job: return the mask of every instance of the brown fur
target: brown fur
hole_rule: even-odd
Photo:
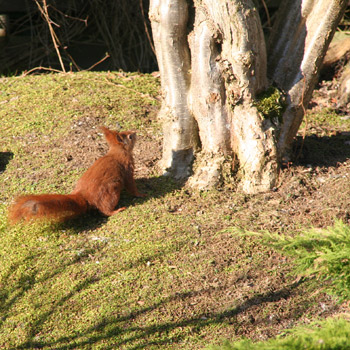
[[[13,205],[9,208],[9,219],[13,224],[21,219],[29,220],[34,219],[50,219],[60,221],[66,220],[85,212],[91,208],[96,208],[102,213],[107,216],[113,215],[126,208],[115,209],[119,201],[122,189],[125,188],[133,195],[139,197],[145,196],[137,191],[134,176],[134,164],[132,152],[136,139],[136,133],[131,131],[119,132],[110,130],[104,127],[100,127],[104,133],[109,146],[109,150],[107,154],[95,161],[93,165],[86,171],[78,181],[72,193],[67,195],[55,194],[27,195],[18,197]]]

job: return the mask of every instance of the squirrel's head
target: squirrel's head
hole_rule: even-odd
[[[121,145],[128,151],[132,151],[136,141],[136,132],[134,131],[124,131],[120,132],[114,131],[102,126],[101,129],[103,132],[110,147]]]
[[[119,142],[123,143],[125,148],[130,151],[132,151],[134,147],[136,140],[136,132],[132,131],[125,131],[117,133],[116,138],[117,138]]]

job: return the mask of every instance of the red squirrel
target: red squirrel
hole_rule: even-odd
[[[11,223],[15,223],[22,219],[28,221],[32,219],[48,219],[58,221],[64,221],[83,213],[92,208],[96,208],[102,213],[107,216],[113,215],[127,208],[114,209],[119,202],[121,190],[124,188],[133,195],[137,197],[144,197],[145,195],[138,192],[134,178],[134,163],[132,152],[136,139],[136,133],[131,131],[118,132],[110,130],[105,127],[101,127],[110,149],[106,155],[96,160],[93,164],[82,176],[78,181],[73,191],[68,195],[56,194],[24,195],[17,198],[9,210],[9,218]]]

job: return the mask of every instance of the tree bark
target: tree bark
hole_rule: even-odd
[[[190,86],[190,70],[191,68],[189,46],[187,40],[188,5],[186,0],[155,0],[150,2],[150,9],[149,16],[151,20],[153,36],[161,78],[163,97],[163,102],[159,116],[163,123],[163,155],[161,165],[165,172],[170,173],[177,179],[185,178],[189,176],[194,155],[194,151],[198,144],[198,135],[197,126],[188,105],[188,97]]]
[[[196,153],[196,171],[188,183],[201,189],[219,184],[224,159],[233,152],[240,162],[241,189],[247,193],[267,191],[276,185],[280,162],[289,149],[300,125],[307,104],[311,96],[324,55],[335,29],[345,10],[347,0],[287,0],[282,3],[269,40],[268,63],[263,32],[259,16],[251,0],[193,0],[194,16],[189,16],[188,5],[192,5],[191,0],[151,0],[150,16],[162,83],[163,102],[160,114],[164,127],[163,156],[161,166],[176,177],[188,177],[195,152],[200,145],[202,150]],[[280,120],[273,120],[258,110],[259,93],[267,89],[271,83],[278,86],[286,95],[287,106]]]
[[[232,149],[236,154],[240,162],[242,178],[241,187],[245,193],[254,193],[268,190],[275,185],[277,174],[276,150],[271,123],[262,118],[255,105],[255,100],[258,93],[267,88],[266,67],[266,49],[260,19],[252,1],[225,1],[205,0],[204,3],[222,38],[222,49],[220,63],[225,83],[227,109],[229,113],[231,144]]]
[[[284,114],[278,140],[278,151],[280,158],[285,157],[289,159],[292,144],[303,118],[305,110],[312,95],[325,54],[337,26],[343,15],[348,2],[344,0],[290,0],[282,3],[277,15],[278,19],[275,23],[269,40],[268,71],[269,79],[287,94],[287,107]]]
[[[217,185],[220,179],[222,163],[230,149],[230,125],[228,117],[226,101],[225,84],[222,74],[222,70],[219,63],[221,46],[219,33],[213,26],[212,22],[207,19],[204,8],[198,5],[196,8],[196,15],[194,29],[190,36],[190,40],[192,63],[191,86],[189,98],[189,102],[190,108],[197,122],[199,130],[199,134],[202,146],[202,150],[200,156],[198,153],[199,163],[195,175],[190,180],[190,185],[200,188],[204,188]]]

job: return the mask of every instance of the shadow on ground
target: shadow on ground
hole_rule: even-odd
[[[186,332],[181,332],[170,340],[167,338],[167,334],[176,329],[182,330],[185,327],[191,327],[193,331],[199,333],[202,328],[213,325],[218,325],[228,323],[234,323],[237,316],[255,306],[261,306],[265,303],[278,301],[282,299],[287,299],[291,294],[303,281],[299,281],[294,283],[275,292],[268,292],[250,298],[233,308],[222,312],[197,315],[191,318],[184,319],[180,321],[161,323],[157,325],[145,326],[134,326],[133,321],[139,317],[154,310],[164,308],[167,304],[177,300],[185,300],[204,293],[210,293],[214,290],[220,288],[210,287],[205,290],[190,292],[177,293],[159,302],[130,313],[124,316],[116,317],[104,318],[88,329],[83,333],[72,336],[62,337],[52,342],[47,342],[35,341],[35,333],[24,343],[15,348],[19,349],[54,348],[58,350],[78,348],[82,348],[115,338],[120,339],[113,342],[113,345],[105,346],[104,349],[116,349],[122,347],[134,350],[139,349],[146,349],[155,345],[159,346],[169,344],[180,343],[188,336]],[[76,293],[97,281],[86,280],[76,288]],[[44,322],[50,314],[49,313],[40,318],[40,323]],[[69,300],[71,295],[59,301],[59,305]],[[152,340],[155,335],[157,340]],[[125,328],[125,324],[131,325]],[[165,334],[161,338],[159,334]]]
[[[146,194],[146,197],[142,198],[137,198],[133,197],[124,190],[122,192],[120,201],[117,207],[126,207],[126,211],[130,207],[136,205],[140,205],[152,198],[157,198],[165,196],[167,194],[179,189],[183,186],[182,182],[177,181],[165,176],[156,176],[158,177],[136,179],[136,185],[140,192]],[[58,229],[71,229],[77,233],[87,230],[93,230],[103,225],[108,221],[108,217],[104,216],[97,210],[90,210],[89,212],[67,222],[56,224]]]
[[[332,136],[320,136],[314,135],[306,136],[304,140],[301,136],[297,137],[294,150],[294,154],[296,158],[296,163],[302,165],[308,165],[324,167],[335,167],[349,159],[350,159],[350,132],[342,132]]]
[[[6,167],[9,162],[13,157],[13,153],[11,152],[0,152],[0,173],[6,170]]]

